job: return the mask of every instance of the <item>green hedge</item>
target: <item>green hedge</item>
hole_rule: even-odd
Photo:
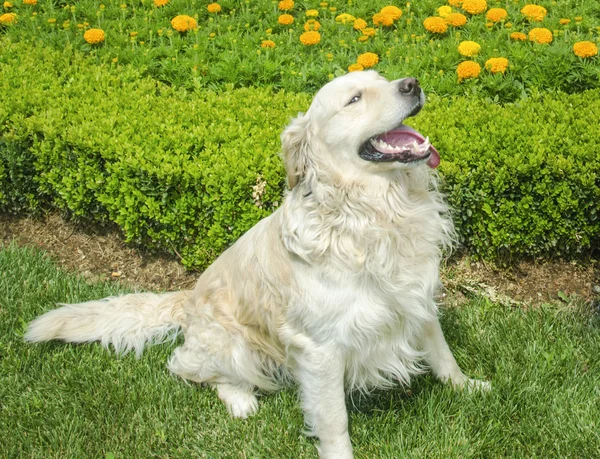
[[[23,212],[52,206],[76,218],[116,222],[129,242],[180,252],[186,264],[203,268],[253,224],[277,207],[284,187],[284,173],[278,156],[280,131],[296,112],[307,109],[311,96],[259,89],[238,89],[221,92],[177,90],[140,75],[138,70],[128,66],[97,65],[71,50],[51,51],[42,47],[4,42],[0,58],[0,211]],[[430,136],[444,158],[441,169],[448,198],[455,210],[457,226],[466,246],[483,257],[547,255],[574,257],[600,244],[600,227],[597,218],[600,195],[600,135],[595,114],[600,113],[600,90],[571,95],[538,95],[504,107],[473,98],[434,98],[413,124]]]

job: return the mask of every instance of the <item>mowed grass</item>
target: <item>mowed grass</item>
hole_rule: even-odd
[[[83,279],[59,270],[48,258],[33,250],[10,246],[0,249],[0,447],[0,457],[143,457],[280,458],[316,457],[314,441],[304,436],[302,416],[294,387],[261,397],[259,413],[247,421],[231,419],[212,390],[187,383],[168,374],[165,363],[175,344],[151,347],[139,361],[132,356],[118,357],[96,344],[74,346],[58,343],[27,345],[21,340],[27,322],[60,302],[84,301],[125,291],[115,284],[87,284]],[[443,311],[443,328],[460,365],[471,376],[492,380],[492,392],[471,394],[450,389],[429,376],[416,377],[410,387],[349,397],[352,441],[358,458],[491,457],[600,457],[600,321],[593,311],[581,307],[550,305],[526,310],[494,304],[484,299],[475,299],[462,307]]]

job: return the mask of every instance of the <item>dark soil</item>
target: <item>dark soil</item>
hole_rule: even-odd
[[[16,243],[21,246],[35,246],[47,252],[61,267],[78,272],[91,280],[109,280],[123,283],[133,288],[148,290],[176,290],[192,288],[199,273],[185,270],[176,257],[166,254],[152,254],[125,243],[118,230],[86,225],[80,225],[67,221],[56,215],[50,215],[39,219],[0,214],[0,244]],[[442,272],[447,291],[458,294],[453,296],[453,303],[462,295],[481,294],[489,296],[493,299],[512,303],[535,304],[551,300],[579,299],[589,301],[599,296],[600,274],[600,263],[596,261],[581,263],[560,261],[544,262],[524,261],[510,268],[499,268],[490,264],[471,261],[467,256],[450,263]]]

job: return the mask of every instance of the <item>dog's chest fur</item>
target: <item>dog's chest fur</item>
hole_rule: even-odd
[[[441,247],[449,243],[452,231],[451,221],[445,216],[446,208],[439,193],[428,190],[427,182],[414,183],[407,179],[400,183],[392,183],[375,196],[367,190],[345,190],[314,186],[311,191],[290,196],[283,210],[286,214],[283,236],[286,248],[297,256],[297,286],[311,285],[303,294],[299,303],[289,307],[290,318],[301,331],[322,342],[333,342],[346,350],[349,382],[354,387],[380,386],[392,376],[396,379],[407,380],[410,374],[418,371],[418,341],[423,323],[433,318],[437,312],[434,296],[439,282],[438,273]]]

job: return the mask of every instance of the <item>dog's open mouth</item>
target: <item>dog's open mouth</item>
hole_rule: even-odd
[[[399,127],[371,138],[362,145],[359,151],[359,156],[364,160],[376,162],[387,162],[396,161],[406,163],[413,163],[427,160],[428,167],[435,168],[440,164],[440,157],[438,151],[430,144],[429,139],[425,137],[418,131],[406,125],[400,125]]]

